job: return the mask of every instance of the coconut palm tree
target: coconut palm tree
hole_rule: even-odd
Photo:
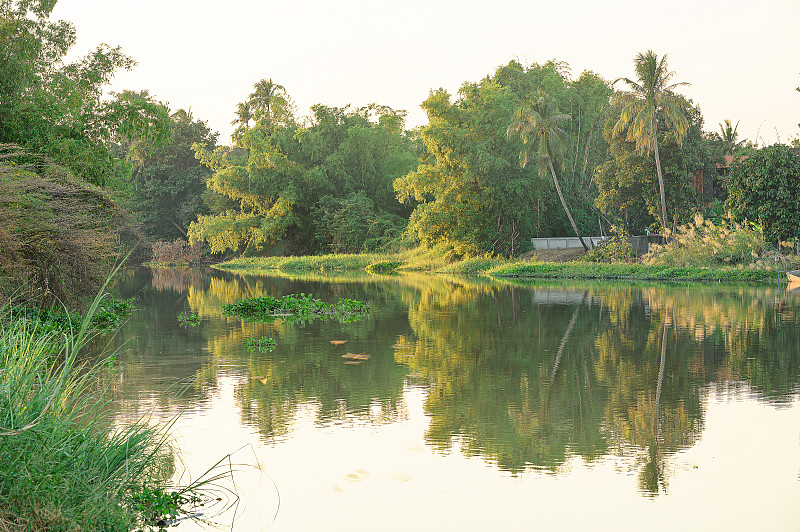
[[[520,167],[525,167],[531,155],[535,157],[538,171],[540,176],[544,177],[549,169],[558,195],[571,225],[585,250],[589,248],[580,234],[565,200],[554,168],[553,159],[556,159],[556,164],[562,164],[567,145],[567,135],[562,127],[569,123],[571,119],[570,115],[559,113],[555,100],[543,91],[538,91],[533,96],[528,98],[516,111],[512,122],[507,129],[507,139],[518,135],[524,144],[520,154]]]
[[[271,122],[278,108],[285,106],[287,102],[282,93],[285,94],[285,88],[281,85],[274,83],[271,78],[269,80],[263,79],[257,82],[254,86],[254,92],[250,94],[248,101],[256,120],[265,120]]]
[[[668,84],[675,73],[668,70],[666,53],[660,60],[651,49],[644,53],[639,53],[634,60],[637,82],[627,78],[617,78],[613,84],[623,80],[629,87],[629,91],[618,93],[617,98],[622,102],[622,111],[619,119],[612,130],[615,137],[625,133],[628,142],[635,142],[637,147],[642,153],[653,151],[658,175],[661,209],[659,220],[663,229],[667,230],[667,217],[664,182],[660,160],[657,136],[658,132],[658,117],[662,117],[680,145],[688,130],[689,122],[683,110],[680,98],[673,92],[675,88],[689,84],[683,82]]]
[[[249,101],[237,103],[236,118],[230,124],[234,126],[238,126],[231,137],[236,141],[237,141],[241,138],[243,133],[249,128],[249,122],[254,119]]]
[[[720,137],[723,142],[723,147],[724,155],[732,155],[738,149],[741,142],[737,142],[738,134],[738,120],[736,126],[733,126],[730,119],[724,119],[724,125],[720,122]]]

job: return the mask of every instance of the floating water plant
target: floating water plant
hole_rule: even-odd
[[[196,314],[184,312],[184,313],[179,314],[177,318],[180,325],[184,327],[194,327],[200,323],[200,318]]]
[[[291,323],[301,323],[311,321],[315,319],[335,319],[345,323],[362,319],[369,310],[368,305],[359,301],[343,298],[339,299],[337,303],[331,304],[313,298],[310,294],[288,295],[278,298],[266,296],[243,300],[236,303],[222,305],[222,312],[227,315],[237,316],[247,321],[271,321],[279,317]]]
[[[269,337],[262,337],[260,338],[253,338],[247,339],[244,343],[244,345],[248,351],[259,351],[263,353],[272,351],[276,347],[276,343],[274,339]]]

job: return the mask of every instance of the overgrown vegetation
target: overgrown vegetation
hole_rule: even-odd
[[[131,248],[141,241],[141,235],[124,212],[120,210],[109,196],[96,187],[81,182],[64,169],[41,157],[30,155],[18,147],[6,145],[0,147],[0,232],[0,297],[46,308],[55,303],[73,307],[81,305],[97,291],[124,247]]]
[[[697,214],[692,222],[679,226],[674,234],[670,235],[669,243],[662,245],[652,244],[650,253],[642,259],[647,264],[686,266],[726,266],[749,265],[756,263],[764,254],[767,248],[761,226],[750,222],[737,223],[727,216],[718,224],[704,218],[701,214]]]
[[[152,246],[152,262],[161,265],[178,265],[199,264],[201,256],[202,245],[197,244],[191,245],[184,239],[179,238],[171,242],[155,242]]]
[[[98,375],[108,367],[102,360],[93,365],[85,361],[84,348],[97,321],[94,314],[102,303],[97,297],[79,326],[65,333],[63,322],[53,324],[32,313],[19,313],[10,306],[0,307],[0,530],[123,531],[150,525],[186,509],[184,505],[198,503],[196,494],[189,495],[168,513],[158,506],[140,504],[152,490],[165,492],[173,466],[173,456],[162,427],[153,426],[143,419],[123,427],[111,428],[107,400],[102,389],[97,387]]]

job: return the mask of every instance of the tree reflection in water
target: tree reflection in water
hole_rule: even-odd
[[[800,342],[797,311],[800,299],[788,297],[777,287],[661,286],[605,283],[541,282],[528,284],[416,274],[390,277],[305,275],[292,277],[240,276],[197,271],[175,274],[155,273],[150,292],[129,278],[121,292],[138,291],[148,314],[140,313],[120,335],[120,340],[149,337],[155,350],[136,352],[142,358],[187,344],[201,354],[184,366],[153,363],[123,366],[121,378],[136,379],[141,393],[188,370],[195,382],[190,394],[161,401],[202,401],[218,387],[221,375],[238,375],[235,394],[243,422],[255,426],[267,440],[289,435],[298,416],[313,416],[318,423],[390,423],[407,417],[404,393],[408,386],[426,386],[427,444],[441,452],[459,451],[491,461],[513,475],[531,469],[555,471],[575,456],[590,464],[610,454],[629,458],[643,493],[653,495],[667,491],[671,456],[696,442],[703,428],[703,403],[710,389],[745,382],[766,402],[789,401],[798,385]],[[221,304],[263,295],[277,296],[303,292],[330,302],[343,297],[371,302],[375,311],[362,322],[343,324],[330,322],[293,326],[278,320],[260,325],[221,315]],[[180,311],[190,311],[201,317],[201,327],[188,331],[166,326]],[[248,352],[242,345],[247,338],[274,337],[279,345],[272,353]],[[360,365],[345,365],[340,355],[347,351],[369,353],[372,358]],[[349,341],[341,348],[331,345],[332,338]],[[176,300],[175,291],[187,297]]]

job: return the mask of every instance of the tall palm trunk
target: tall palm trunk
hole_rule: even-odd
[[[558,181],[556,175],[551,159],[548,158],[548,162],[552,177],[559,197],[571,225],[575,233],[586,251],[589,251],[589,248],[580,234],[565,200]]]
[[[652,129],[653,133],[653,139],[654,153],[659,183],[660,197],[661,209],[660,220],[662,228],[662,231],[666,237],[667,221],[667,217],[664,182],[662,170],[660,162],[656,125],[654,124]]]

